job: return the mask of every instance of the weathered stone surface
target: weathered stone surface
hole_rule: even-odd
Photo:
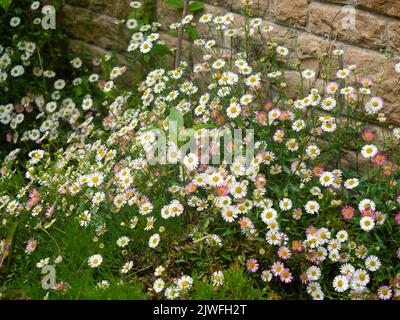
[[[63,10],[61,17],[62,23],[65,30],[72,38],[80,39],[104,48],[107,49],[114,49],[123,50],[127,43],[125,34],[126,32],[124,25],[119,24],[117,19],[104,15],[96,14],[89,10],[68,5],[66,5]]]
[[[345,5],[349,5],[365,9],[385,15],[396,17],[400,17],[400,2],[396,0],[351,0],[353,1],[345,0],[322,0],[319,2],[326,2],[338,4],[345,6]]]
[[[327,56],[334,50],[341,47],[334,41],[329,41],[318,36],[304,32],[300,34],[298,41],[298,57],[302,64],[302,69],[309,68],[316,70],[318,69],[320,57]],[[338,64],[337,59],[332,59],[331,63],[333,69],[337,68]]]
[[[358,0],[357,5],[376,11],[378,11],[381,13],[398,17],[400,17],[400,1],[396,0]]]
[[[389,45],[391,49],[396,51],[400,52],[400,21],[390,21],[388,25],[388,31]]]
[[[174,54],[175,54],[176,49],[177,45],[177,38],[171,36],[164,32],[163,31],[160,35],[160,39],[169,47]],[[189,58],[189,49],[190,45],[188,41],[183,39],[182,44],[182,60],[188,60]],[[171,65],[172,66],[174,62],[174,56],[170,57],[165,58],[168,59],[167,64]]]
[[[129,3],[132,1],[130,0],[90,0],[90,2],[89,9],[102,14],[107,15],[108,15],[120,18],[126,18],[132,10],[133,9],[129,7]]]
[[[330,34],[335,37],[337,35],[338,39],[360,44],[360,45],[371,48],[385,48],[385,21],[383,18],[365,11],[357,9],[348,10],[336,5],[316,3],[311,3],[309,8],[310,18],[310,28],[312,32],[326,36]]]
[[[204,0],[202,1],[210,5],[223,7],[230,11],[237,13],[241,13],[244,7],[242,0]],[[261,17],[263,17],[267,15],[269,7],[269,0],[254,0],[256,1],[252,1],[252,3],[250,7],[252,11],[254,16]]]
[[[65,3],[68,4],[77,6],[86,7],[89,5],[90,1],[91,0],[66,0]]]
[[[266,26],[272,26],[273,30],[268,34],[263,35],[266,40],[267,41],[271,41],[276,43],[280,45],[284,45],[288,47],[291,47],[294,41],[293,39],[294,39],[298,37],[298,32],[294,30],[290,30],[287,28],[283,26],[268,20],[265,19],[264,18],[260,27],[262,29]]]
[[[110,52],[101,47],[94,45],[90,44],[85,41],[80,40],[76,39],[69,39],[68,44],[68,49],[71,53],[78,54],[82,57],[89,56],[93,57],[94,58],[98,58],[105,55],[110,53]]]
[[[132,10],[129,6],[130,0],[66,0],[65,3],[71,5],[88,8],[88,9],[101,14],[121,18],[126,18]]]
[[[299,81],[300,83],[300,75],[297,71],[287,70],[284,74],[287,80],[286,82],[287,86],[287,89],[289,94],[292,99],[296,98],[300,96],[299,91],[300,93]]]
[[[305,27],[307,23],[307,16],[308,0],[269,0],[269,16],[273,19],[279,22],[282,22],[289,25],[296,25],[301,27]]]

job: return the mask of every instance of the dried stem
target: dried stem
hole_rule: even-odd
[[[183,31],[184,25],[181,23],[178,30],[178,36],[176,53],[175,60],[175,69],[179,67],[181,59],[182,51],[182,46],[183,36],[184,32]],[[182,19],[188,14],[189,4],[189,0],[184,0],[184,5]]]

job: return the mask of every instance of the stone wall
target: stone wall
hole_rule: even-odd
[[[70,54],[78,54],[82,57],[99,57],[105,54],[116,53],[122,65],[127,63],[123,54],[129,41],[129,34],[124,26],[120,21],[125,18],[130,9],[129,6],[130,0],[65,0],[65,4],[58,18],[61,25],[68,35],[68,40],[67,49]],[[134,74],[131,72],[124,77],[128,81],[132,81],[142,76],[136,67]]]
[[[286,35],[288,28],[293,28],[297,33],[297,58],[302,61],[304,67],[316,68],[318,63],[318,57],[324,53],[329,44],[327,36],[331,33],[334,39],[334,47],[345,49],[344,61],[346,65],[357,64],[359,71],[366,70],[378,82],[383,70],[386,76],[382,79],[381,90],[386,102],[386,111],[388,120],[396,125],[400,124],[400,104],[398,100],[400,89],[392,90],[399,77],[394,71],[394,66],[400,59],[400,0],[355,0],[351,1],[339,0],[253,0],[254,7],[256,16],[263,18],[264,22],[274,26],[274,32],[273,41],[282,42],[288,41]],[[66,0],[66,5],[63,14],[63,22],[70,37],[70,48],[76,51],[81,48],[96,54],[111,50],[116,50],[122,52],[127,41],[127,36],[123,27],[117,23],[119,18],[123,18],[129,11],[129,0]],[[205,11],[219,15],[229,11],[240,15],[243,0],[203,0],[206,4]],[[166,25],[179,19],[175,11],[167,8],[162,0],[157,0],[158,19]],[[175,39],[163,34],[162,38],[174,46]],[[355,23],[354,28],[347,22],[354,18]],[[288,72],[289,78],[295,78],[296,74]],[[388,52],[391,56],[387,59]]]

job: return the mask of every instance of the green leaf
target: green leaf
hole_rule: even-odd
[[[174,9],[183,9],[184,7],[184,0],[164,0],[165,4]],[[188,10],[192,13],[196,11],[198,11],[204,8],[205,6],[203,2],[199,1],[194,1],[190,2]]]
[[[192,41],[197,40],[199,37],[199,35],[196,29],[197,28],[195,28],[191,26],[190,26],[186,28],[186,31]]]
[[[175,30],[170,30],[166,33],[169,35],[173,37],[177,37],[178,36],[178,32]]]
[[[200,10],[202,10],[205,6],[203,2],[198,1],[194,1],[189,4],[189,12],[194,12]]]
[[[170,7],[174,9],[180,9],[184,8],[184,0],[164,0],[165,4],[166,4]]]
[[[147,64],[150,60],[150,56],[145,54],[143,57],[144,60]]]
[[[12,2],[12,0],[0,0],[0,4],[4,9],[6,12],[10,6]]]
[[[167,55],[171,55],[171,51],[169,49],[166,45],[158,44],[154,44],[153,50],[153,54],[161,55],[162,56]]]

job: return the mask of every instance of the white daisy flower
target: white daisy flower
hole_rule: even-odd
[[[165,282],[161,279],[157,279],[153,284],[153,288],[156,293],[159,293],[163,291],[165,284]]]
[[[318,213],[318,212],[320,208],[319,204],[315,201],[308,201],[305,206],[305,209],[308,214],[313,214]]]
[[[341,275],[337,276],[336,276],[333,281],[333,286],[335,290],[336,291],[340,293],[346,291],[349,287],[349,282],[345,276]]]
[[[377,154],[378,150],[376,146],[372,145],[366,145],[362,148],[361,153],[363,157],[368,159],[373,157]]]
[[[156,233],[157,234],[152,235],[149,239],[149,247],[152,248],[156,248],[158,245],[160,241],[160,235]]]
[[[373,255],[369,255],[365,260],[365,265],[368,270],[373,272],[379,270],[381,263],[378,257]]]
[[[89,257],[88,261],[88,265],[92,268],[96,268],[100,266],[102,264],[103,260],[102,256],[100,254],[96,254],[90,257]]]
[[[364,216],[360,221],[360,225],[361,229],[365,231],[369,231],[373,229],[375,225],[375,224],[374,220],[370,217],[368,216]]]
[[[125,236],[123,236],[119,238],[116,243],[117,243],[118,246],[122,248],[127,246],[128,245],[130,240],[129,237]]]
[[[346,189],[352,189],[356,188],[359,184],[359,180],[356,178],[351,178],[353,179],[349,179],[345,181],[344,185]]]
[[[224,276],[222,272],[223,271],[217,271],[212,274],[212,281],[214,286],[221,286],[223,284],[224,280]]]

